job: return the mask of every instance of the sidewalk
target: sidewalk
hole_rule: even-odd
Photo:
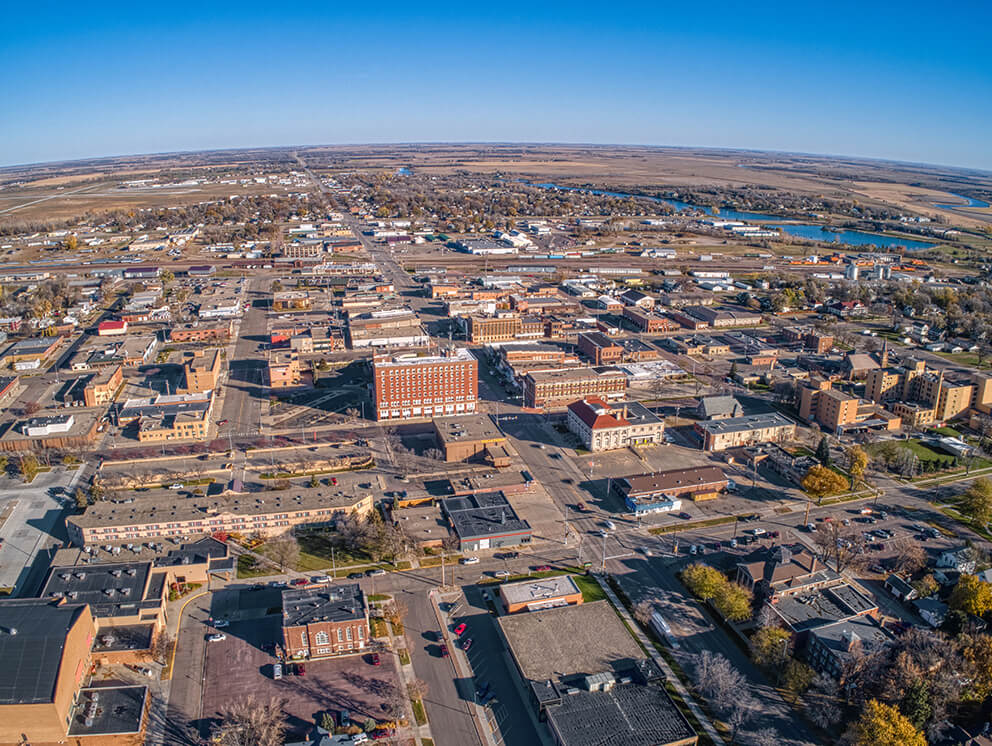
[[[707,717],[698,706],[695,701],[666,661],[657,651],[652,642],[643,631],[638,623],[631,616],[624,605],[610,586],[606,583],[601,575],[595,574],[594,576],[607,597],[628,625],[651,658],[665,674],[669,681],[697,719],[708,737],[716,744],[725,742]]]

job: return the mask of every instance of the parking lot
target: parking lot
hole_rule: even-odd
[[[206,644],[202,714],[197,727],[206,736],[223,706],[241,697],[249,695],[262,702],[274,697],[282,699],[289,729],[287,735],[303,737],[325,711],[348,709],[352,719],[360,723],[369,718],[379,721],[389,720],[388,710],[398,691],[397,674],[392,655],[380,655],[381,665],[373,666],[368,655],[305,662],[305,676],[290,675],[289,666],[283,666],[283,677],[279,680],[273,679],[273,666],[278,660],[263,646],[281,638],[281,616],[273,614],[259,619],[233,622],[222,631],[226,639]]]

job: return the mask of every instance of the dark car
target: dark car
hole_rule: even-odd
[[[473,642],[472,638],[465,638],[461,643],[461,647],[464,651],[468,651],[471,647]]]
[[[449,650],[446,644],[441,644],[439,650],[440,648],[440,653],[441,657],[448,657],[449,655]]]
[[[687,520],[691,518],[690,514],[686,512],[681,512],[677,515],[680,519]]]
[[[379,653],[372,653],[370,657],[370,662],[372,666],[377,666],[381,665],[381,659]]]
[[[768,537],[775,539],[779,538],[780,534],[780,532],[776,530],[777,531],[772,531],[768,533]]]
[[[364,578],[364,573],[360,572],[353,572],[348,574],[348,579],[356,580]]]

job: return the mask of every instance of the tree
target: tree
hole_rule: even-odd
[[[165,269],[160,274],[160,280],[162,281],[163,285],[171,282],[175,279],[175,275],[172,271]]]
[[[913,582],[912,585],[920,598],[926,598],[936,593],[939,589],[939,585],[933,575],[928,573],[919,579]]]
[[[801,482],[802,488],[819,502],[826,496],[843,491],[848,487],[848,482],[843,476],[824,466],[816,465],[810,467]]]
[[[829,466],[831,461],[828,437],[822,436],[816,449],[815,455],[816,457],[824,467]]]
[[[746,588],[735,583],[726,582],[721,590],[712,602],[714,606],[727,620],[739,622],[750,618],[752,611],[753,596]]]
[[[853,728],[852,746],[927,746],[925,737],[912,723],[895,708],[872,699],[866,703],[863,713]]]
[[[709,700],[716,703],[726,702],[746,690],[746,682],[742,674],[723,655],[709,651],[704,651],[694,657],[693,666],[693,680],[698,690]]]
[[[789,644],[791,637],[787,631],[779,627],[767,626],[759,629],[753,634],[750,640],[750,646],[751,656],[755,663],[761,666],[773,669],[778,669],[789,659]]]
[[[992,518],[992,479],[986,478],[981,478],[975,480],[961,497],[958,506],[961,513],[967,517],[977,527],[982,528],[986,526]]]
[[[310,488],[317,488],[319,485],[319,481],[316,475],[312,475],[309,480],[308,484]]]
[[[929,683],[924,679],[917,679],[910,683],[899,705],[900,710],[915,728],[921,728],[926,724],[932,715],[933,709],[931,702]]]
[[[968,699],[978,702],[983,702],[992,692],[992,637],[984,634],[964,635],[961,641],[961,649],[962,655],[970,670],[969,682],[966,686],[966,694]]]
[[[65,249],[71,251],[75,251],[78,247],[78,237],[74,234],[70,234],[66,239],[64,243]]]
[[[733,361],[729,373],[729,378],[732,380],[736,380],[737,372],[737,365],[736,361]]]
[[[868,456],[864,449],[856,445],[847,449],[846,453],[848,460],[848,470],[852,478],[852,490],[856,485],[858,481],[862,480],[868,463]]]
[[[992,584],[981,581],[975,575],[962,575],[950,596],[949,603],[950,608],[959,610],[975,616],[982,616],[992,608]]]
[[[267,553],[270,558],[278,564],[283,571],[290,569],[294,569],[298,562],[300,553],[299,541],[289,533],[277,537],[268,543],[267,548]]]
[[[830,729],[841,721],[843,714],[837,703],[840,690],[839,681],[827,674],[817,674],[814,678],[806,697],[806,712],[814,724],[823,729]]]
[[[685,568],[682,573],[682,580],[690,591],[700,599],[707,601],[716,597],[727,583],[725,576],[716,569],[700,563],[696,563]]]
[[[151,652],[153,659],[163,664],[167,661],[169,653],[174,642],[174,638],[164,629],[155,635],[152,645]]]
[[[24,482],[29,483],[33,480],[40,470],[40,464],[36,456],[31,453],[26,453],[20,456],[18,463],[18,472]]]
[[[793,705],[797,702],[799,697],[811,686],[815,676],[813,669],[792,657],[786,664],[781,677],[784,689],[793,695]]]
[[[321,715],[320,722],[320,727],[329,732],[330,733],[334,733],[336,729],[337,725],[335,718],[332,712],[325,712]]]
[[[407,682],[407,692],[411,699],[416,699],[423,700],[429,694],[429,687],[426,681],[419,678],[415,678]]]
[[[77,487],[74,493],[74,498],[76,503],[77,509],[84,510],[89,504],[89,497],[83,489],[79,487]]]
[[[283,710],[285,701],[274,697],[267,702],[259,702],[251,697],[242,697],[220,709],[220,722],[214,727],[213,742],[221,746],[281,746],[286,728]]]
[[[926,566],[928,559],[925,550],[920,546],[918,542],[911,540],[901,539],[896,542],[895,566],[894,566],[897,571],[909,576],[913,575]]]

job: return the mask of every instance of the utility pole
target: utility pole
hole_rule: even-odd
[[[805,513],[804,522],[803,520],[804,525],[808,525],[809,521],[809,516],[812,503],[811,500],[807,500],[807,507]]]
[[[607,533],[604,529],[603,536],[602,549],[601,572],[605,574],[606,548]]]

